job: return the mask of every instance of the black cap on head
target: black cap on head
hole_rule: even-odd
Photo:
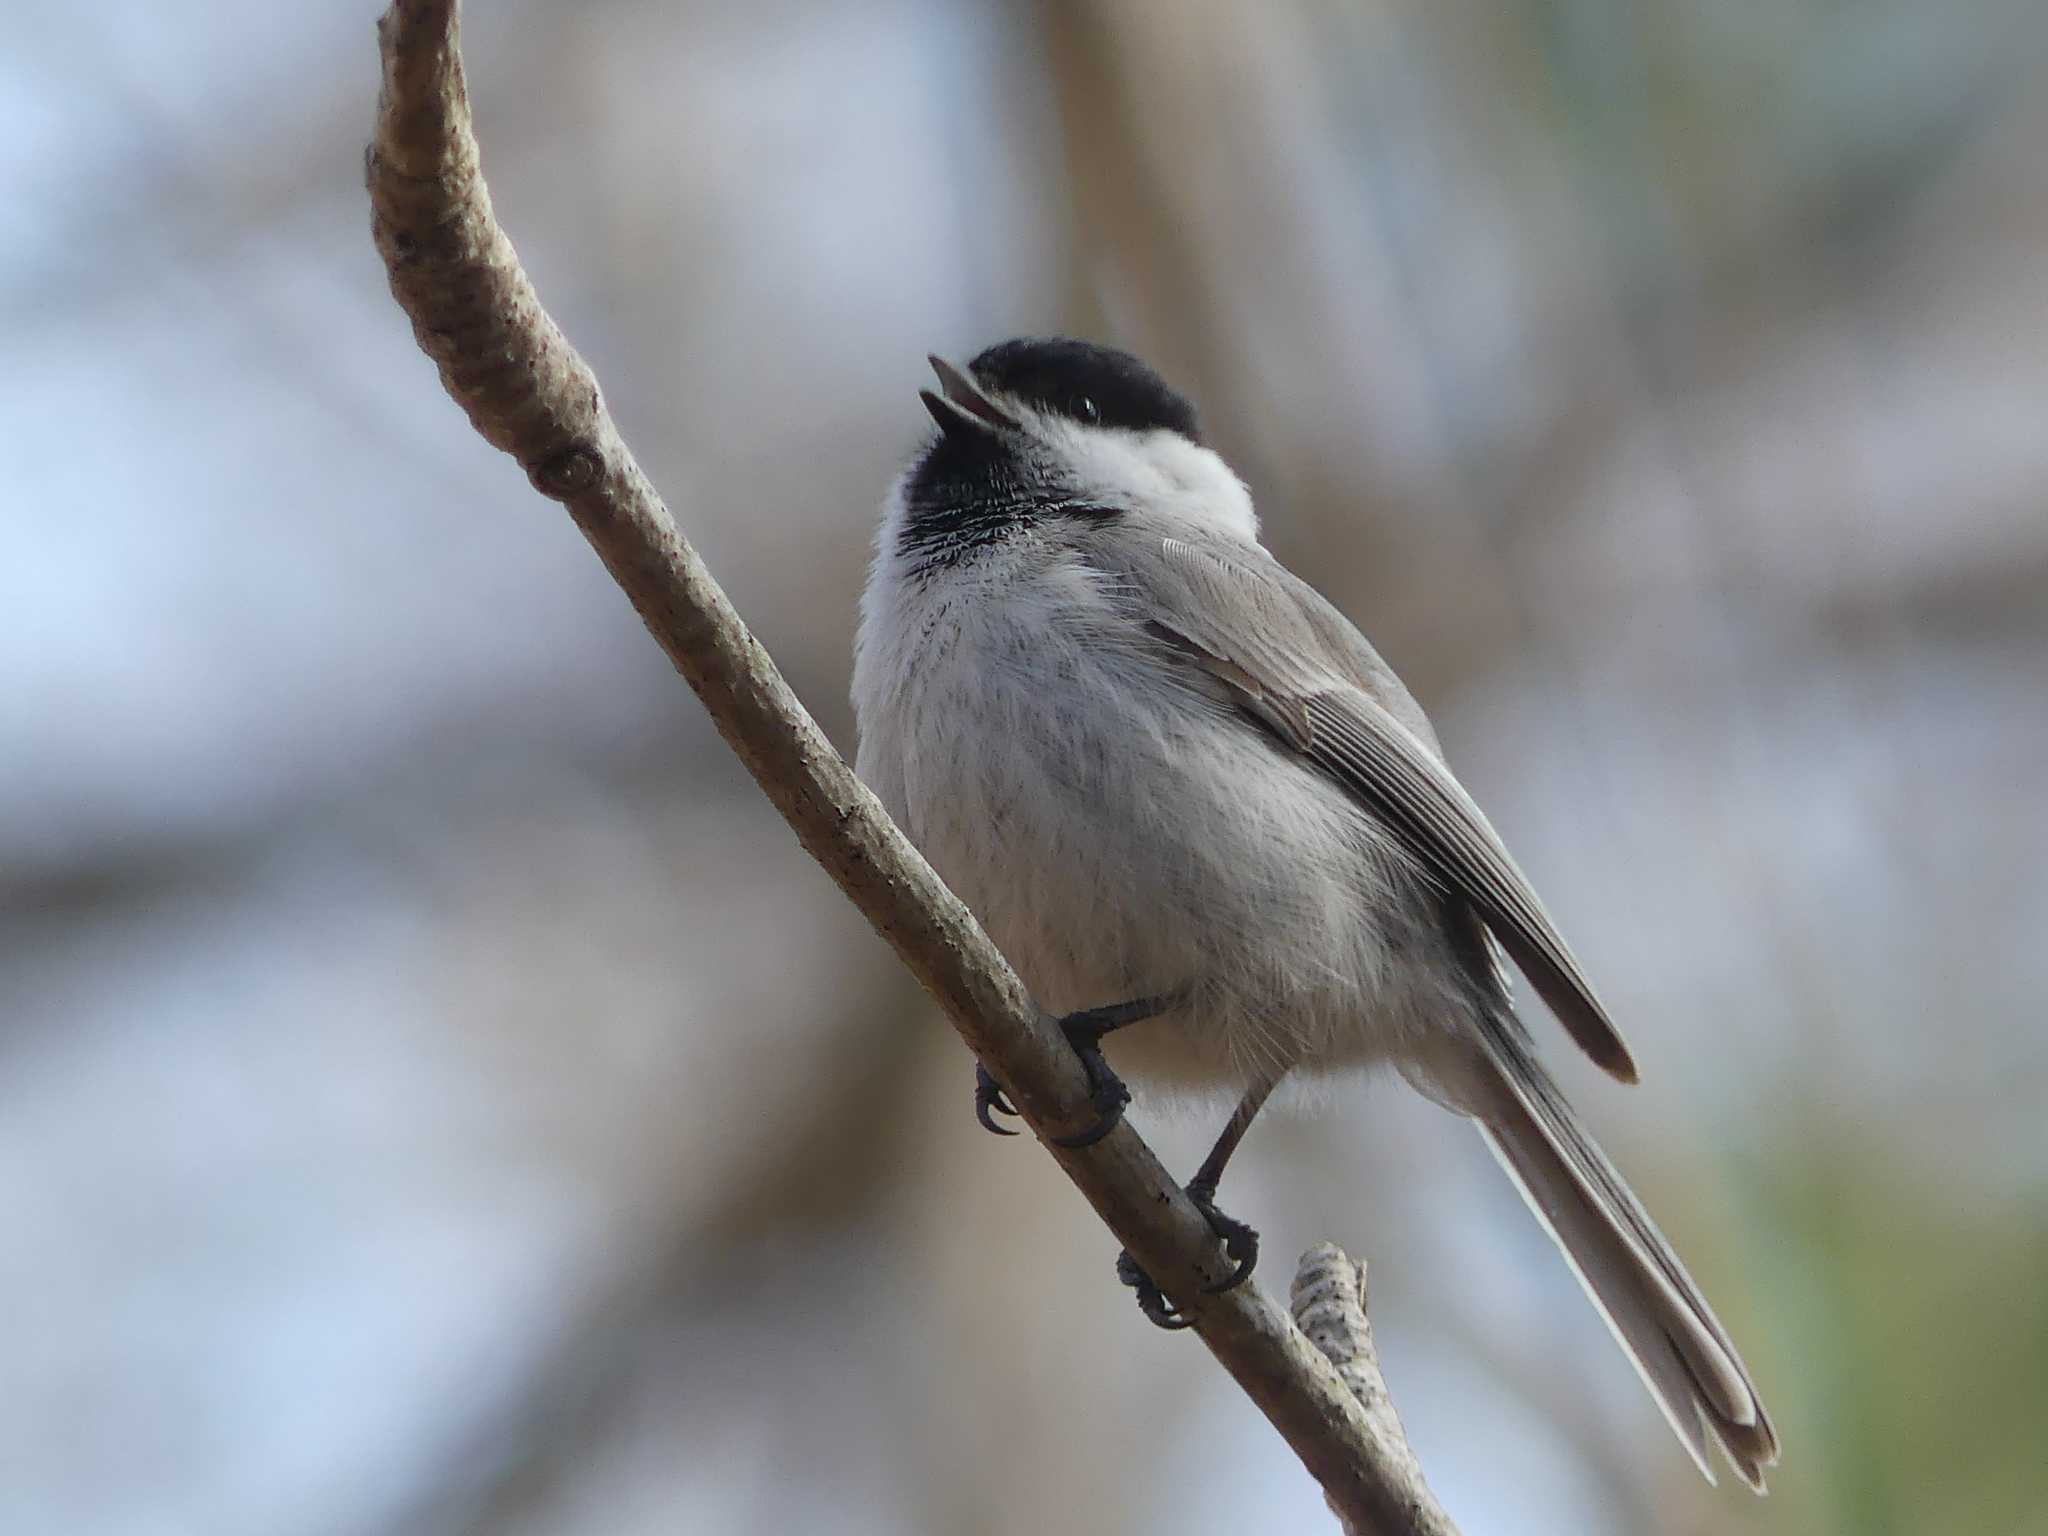
[[[1168,429],[1201,443],[1199,422],[1193,405],[1136,356],[1116,349],[1074,339],[1019,338],[990,347],[972,361],[968,370],[985,389],[1001,392],[1040,409],[1089,424],[1135,430]]]

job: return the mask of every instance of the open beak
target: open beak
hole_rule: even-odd
[[[939,381],[940,393],[920,390],[920,398],[936,423],[947,435],[968,434],[984,437],[996,432],[1020,430],[1021,424],[1016,418],[993,403],[969,376],[940,357],[931,354],[928,359]]]

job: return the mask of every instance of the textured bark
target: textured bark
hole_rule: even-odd
[[[1301,1257],[1291,1293],[1293,1319],[1306,1337],[1329,1360],[1364,1411],[1372,1433],[1410,1500],[1397,1529],[1425,1536],[1457,1536],[1456,1529],[1427,1486],[1394,1407],[1380,1367],[1366,1307],[1366,1263],[1352,1260],[1336,1244],[1322,1243],[1312,1247]],[[1332,1507],[1349,1536],[1368,1536],[1387,1527],[1361,1524],[1332,1498]]]
[[[811,719],[686,540],[617,432],[593,375],[544,310],[493,214],[473,135],[458,47],[455,0],[397,0],[378,23],[384,70],[376,131],[366,159],[375,238],[395,295],[448,390],[486,439],[516,457],[537,489],[567,509],[724,736],[803,843],[931,993],[972,1051],[1001,1081],[1040,1140],[1084,1129],[1094,1118],[1081,1065],[977,923],[910,844]],[[1206,1344],[1295,1450],[1352,1531],[1445,1533],[1393,1416],[1375,1413],[1279,1307],[1251,1285],[1218,1297],[1202,1290],[1230,1268],[1206,1222],[1127,1122],[1090,1149],[1046,1148],[1110,1228],[1189,1316]]]

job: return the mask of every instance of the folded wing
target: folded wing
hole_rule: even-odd
[[[1409,694],[1354,627],[1318,594],[1255,547],[1212,546],[1171,538],[1160,541],[1158,566],[1140,583],[1152,632],[1227,685],[1245,709],[1342,786],[1393,833],[1435,879],[1470,903],[1575,1041],[1607,1072],[1626,1083],[1637,1080],[1633,1058],[1573,953],[1483,813],[1444,764],[1426,720]]]

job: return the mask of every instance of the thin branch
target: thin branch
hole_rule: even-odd
[[[1366,1308],[1367,1268],[1364,1261],[1354,1261],[1336,1244],[1319,1243],[1302,1255],[1291,1291],[1292,1315],[1305,1336],[1334,1366],[1367,1417],[1375,1437],[1388,1456],[1401,1462],[1401,1475],[1413,1501],[1405,1529],[1427,1536],[1456,1536],[1455,1528],[1428,1488],[1392,1402],[1380,1365]],[[1370,1536],[1375,1527],[1361,1526],[1332,1499],[1332,1506],[1348,1536]]]
[[[1282,1310],[1251,1286],[1213,1297],[1202,1289],[1228,1274],[1228,1263],[1207,1224],[1128,1122],[1087,1150],[1054,1148],[1046,1138],[1082,1131],[1094,1117],[1082,1066],[974,919],[905,838],[808,715],[688,543],[620,437],[592,374],[544,310],[492,212],[473,134],[458,47],[455,0],[396,0],[378,24],[384,80],[367,168],[375,237],[395,294],[450,392],[486,439],[516,457],[537,489],[565,506],[730,745],[812,854],[917,976],[1113,1233],[1193,1318],[1204,1342],[1288,1441],[1353,1531],[1441,1536],[1404,1444],[1389,1444],[1366,1407]]]

